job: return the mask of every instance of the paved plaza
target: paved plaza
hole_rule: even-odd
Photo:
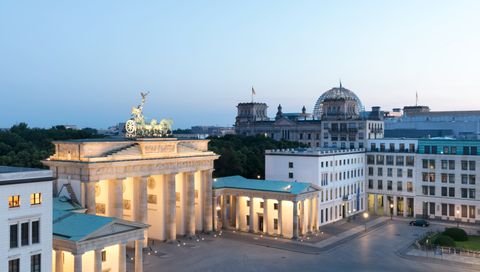
[[[145,254],[144,267],[146,271],[260,271],[436,271],[479,271],[480,267],[475,266],[408,256],[404,253],[410,244],[430,230],[445,228],[442,224],[433,223],[430,228],[411,227],[406,220],[389,220],[368,231],[354,236],[346,241],[342,240],[338,244],[330,246],[324,250],[301,253],[302,247],[312,247],[312,244],[300,244],[280,240],[276,241],[259,243],[254,242],[264,238],[254,235],[246,235],[231,233],[224,233],[220,236],[207,236],[199,237],[199,243],[195,240],[180,240],[180,244],[157,243],[151,246],[151,255]],[[288,244],[290,247],[279,248],[275,246],[275,242]],[[130,262],[129,267],[133,267]]]

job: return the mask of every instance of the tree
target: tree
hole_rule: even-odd
[[[276,141],[270,138],[261,135],[255,136],[227,135],[223,137],[210,137],[209,149],[219,155],[220,155],[220,158],[214,162],[215,171],[214,172],[214,177],[221,177],[235,175],[239,175],[250,178],[264,177],[265,165],[265,150],[272,149],[281,149],[288,148],[305,147],[305,145],[297,142],[281,141]]]

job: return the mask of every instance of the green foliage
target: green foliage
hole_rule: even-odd
[[[433,244],[436,245],[450,247],[455,247],[455,241],[449,236],[442,234],[440,235],[439,235],[433,240]]]
[[[458,228],[446,228],[442,235],[445,235],[451,237],[453,240],[458,241],[466,241],[468,240],[468,236],[465,231],[465,230]]]
[[[264,177],[265,163],[264,155],[265,150],[272,149],[292,148],[301,147],[305,147],[305,145],[297,142],[281,141],[276,141],[270,138],[262,136],[251,136],[228,135],[219,138],[215,137],[210,137],[209,150],[210,150],[220,155],[219,159],[215,161],[215,168],[214,177],[221,177],[235,175],[240,175],[249,178],[257,178],[257,176]]]
[[[49,129],[31,128],[25,123],[21,123],[11,127],[9,130],[0,131],[0,165],[28,167],[44,168],[40,161],[47,158],[54,153],[54,146],[51,141],[58,140],[78,139],[89,138],[100,138],[104,135],[99,135],[95,129],[87,128],[80,130],[67,129],[63,126],[56,126]]]

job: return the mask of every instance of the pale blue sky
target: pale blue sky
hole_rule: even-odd
[[[139,103],[141,90],[151,91],[144,113],[150,118],[172,117],[176,127],[183,128],[198,124],[233,125],[237,102],[249,102],[252,84],[257,92],[256,101],[269,103],[269,115],[273,117],[280,102],[286,111],[299,111],[304,104],[310,112],[318,96],[342,80],[344,87],[356,92],[367,108],[377,105],[387,109],[414,104],[417,90],[421,104],[427,104],[434,110],[452,110],[479,109],[480,92],[480,1],[187,1],[0,1],[0,127],[8,127],[17,122],[26,122],[33,126],[46,127],[57,124],[74,124],[102,128],[129,118],[130,108]]]

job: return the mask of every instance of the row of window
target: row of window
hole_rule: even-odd
[[[410,166],[414,166],[415,162],[415,157],[413,156],[406,156],[380,155],[367,155],[367,164],[372,165],[376,164],[377,165],[383,165]]]
[[[475,171],[476,169],[476,161],[472,160],[466,161],[468,160],[462,160],[461,163],[461,170],[467,171],[465,170]],[[444,170],[455,170],[455,160],[441,160],[441,169]],[[436,164],[434,159],[422,159],[422,168],[425,169],[434,169],[436,168]]]
[[[427,154],[457,154],[457,147],[455,146],[445,146],[438,148],[438,146],[434,145],[425,145],[424,148],[424,153]],[[464,146],[462,150],[464,152],[459,155],[477,155],[477,147],[475,146]]]
[[[354,194],[358,191],[363,194],[363,182],[359,182],[357,185],[357,183],[337,188],[326,189],[320,193],[320,198],[321,202],[332,200],[344,197],[347,197]]]
[[[415,148],[415,144],[409,144],[408,148],[405,147],[407,146],[403,143],[401,143],[398,145],[398,149],[395,148],[395,144],[394,143],[390,143],[389,145],[388,152],[397,152],[395,151],[402,152],[406,152],[415,153],[416,149]],[[370,148],[370,149],[372,152],[376,152],[380,151],[381,152],[385,152],[387,151],[385,143],[380,143],[378,149],[376,143],[371,143]]]
[[[455,205],[453,204],[442,203],[437,207],[437,211],[443,216],[448,216],[457,218],[461,217],[462,218],[467,218],[476,219],[476,212],[475,214],[476,207],[472,205],[462,205],[457,209],[455,209]],[[423,210],[426,214],[428,209],[428,215],[436,215],[436,202],[423,202]],[[478,212],[480,216],[480,209]]]
[[[397,168],[396,175],[398,177],[403,177],[403,169],[401,168]],[[387,177],[393,177],[393,168],[387,168]],[[373,167],[368,167],[368,174],[369,176],[373,176],[375,175]],[[413,176],[413,169],[407,169],[407,176],[408,178],[412,178]],[[383,168],[379,167],[377,170],[377,176],[383,176]]]
[[[36,244],[40,243],[40,226],[39,219],[35,221],[18,223],[14,224],[10,224],[10,248],[17,248],[20,246],[27,246],[31,244]],[[32,234],[30,238],[30,233]],[[30,231],[31,228],[31,232]]]
[[[460,188],[461,195],[460,196],[461,198],[470,199],[475,199],[476,197],[476,189],[472,188]],[[443,186],[442,188],[441,186],[441,196],[448,197],[455,197],[455,188],[453,187],[447,187]],[[424,195],[435,196],[435,186],[431,186],[423,185],[422,188],[422,194]]]
[[[409,192],[413,192],[413,182],[409,181],[407,181],[406,184],[406,191]],[[389,180],[387,180],[386,185],[386,189],[390,191],[394,190],[393,189],[393,181]],[[403,182],[401,181],[397,181],[396,186],[396,191],[400,191],[399,192],[403,191]],[[383,184],[383,180],[377,180],[377,190],[383,190],[384,188]],[[368,181],[368,187],[369,189],[373,189],[375,188],[374,184],[374,180],[370,179]]]
[[[465,184],[474,185],[476,184],[476,175],[472,175],[462,174],[460,175],[461,179],[461,184],[467,185]],[[436,173],[434,172],[422,172],[422,181],[425,182],[435,182],[436,180]],[[455,174],[443,173],[440,174],[441,178],[441,182],[444,183],[455,183]]]
[[[30,263],[30,271],[33,272],[41,272],[41,254],[36,254],[29,257],[31,258]],[[8,261],[8,272],[19,272],[21,271],[20,266],[20,260],[18,257],[17,259],[13,259]]]
[[[8,200],[9,208],[13,208],[20,207],[21,202],[20,197],[20,195],[11,195],[13,196],[9,196]],[[42,200],[41,193],[32,193],[30,196],[30,205],[37,205],[41,204]]]

